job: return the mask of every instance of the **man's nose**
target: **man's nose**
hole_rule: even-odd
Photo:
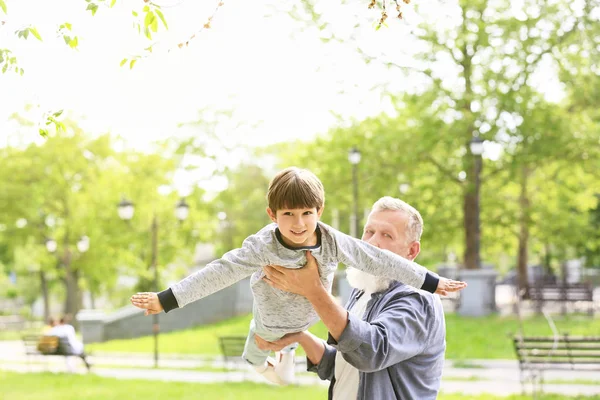
[[[366,242],[374,246],[379,248],[380,247],[379,244],[378,236],[379,235],[375,234],[369,238],[370,239]]]

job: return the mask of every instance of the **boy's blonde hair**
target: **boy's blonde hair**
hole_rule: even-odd
[[[323,207],[325,199],[324,187],[319,179],[311,172],[307,170],[294,167],[289,167],[279,172],[271,181],[269,185],[267,196],[268,207],[275,213],[281,209],[317,208],[318,211]]]

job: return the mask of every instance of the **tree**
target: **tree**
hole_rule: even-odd
[[[595,67],[589,66],[589,70],[597,69],[598,51],[598,1],[588,1],[576,6],[566,1],[551,2],[531,0],[514,7],[511,2],[461,1],[458,6],[438,4],[435,11],[431,8],[418,7],[423,22],[412,30],[412,38],[419,46],[412,62],[406,62],[406,56],[400,52],[391,53],[385,45],[372,48],[360,41],[360,29],[346,29],[347,36],[338,36],[339,26],[332,22],[326,12],[318,12],[315,1],[306,0],[294,9],[296,17],[308,19],[318,26],[327,36],[355,44],[360,55],[370,62],[381,63],[418,82],[427,82],[425,88],[411,88],[418,95],[394,94],[390,95],[396,104],[415,102],[420,104],[421,115],[414,120],[413,130],[425,134],[410,143],[412,151],[419,155],[419,159],[436,166],[439,182],[446,180],[459,186],[463,197],[464,265],[470,269],[479,267],[478,255],[479,227],[474,214],[479,197],[476,182],[481,179],[483,185],[505,165],[501,162],[484,161],[483,175],[475,168],[474,159],[467,149],[473,135],[482,138],[490,145],[502,145],[519,140],[523,132],[517,129],[523,108],[521,104],[536,105],[529,100],[531,93],[543,91],[545,87],[535,82],[543,65],[570,65],[587,54]],[[345,26],[361,26],[366,20],[357,17],[355,21],[342,21]],[[457,18],[450,21],[445,15],[440,17],[440,8]],[[443,71],[453,71],[458,78],[454,79]],[[586,38],[586,46],[579,45],[581,36]],[[572,52],[580,56],[573,59]]]
[[[150,260],[148,235],[152,214],[156,215],[160,221],[159,262],[161,269],[172,264],[187,264],[191,259],[195,240],[205,240],[211,232],[202,232],[193,237],[194,225],[208,217],[202,200],[203,192],[195,188],[188,199],[191,209],[189,220],[179,226],[173,214],[177,193],[170,189],[173,174],[177,167],[173,159],[164,158],[165,153],[147,154],[131,150],[117,152],[113,149],[114,139],[107,135],[90,138],[75,122],[66,120],[66,130],[51,134],[47,139],[22,149],[2,148],[3,169],[0,178],[4,189],[0,195],[0,204],[6,212],[0,217],[0,225],[4,227],[0,240],[7,249],[3,261],[23,275],[30,273],[31,265],[46,273],[47,285],[52,286],[54,280],[60,280],[65,288],[65,312],[75,314],[81,306],[81,288],[85,288],[96,294],[110,292],[120,274],[146,277]],[[117,206],[122,194],[136,202],[136,218],[128,224],[118,219]],[[44,240],[47,236],[57,241],[57,249],[52,257],[44,248]],[[76,248],[76,244],[83,235],[89,237],[89,250],[83,253]],[[30,249],[25,254],[38,261],[34,262],[14,256],[20,249]]]

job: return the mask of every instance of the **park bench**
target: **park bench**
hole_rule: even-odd
[[[242,356],[246,340],[246,336],[220,336],[219,339],[219,343],[224,362],[226,366],[229,364],[238,364],[243,361]]]
[[[83,355],[78,354],[74,354],[68,341],[65,337],[38,335],[22,335],[22,340],[25,350],[26,355],[28,358],[32,356],[62,356],[66,359],[69,370],[73,370],[69,362],[68,358],[72,356],[80,358],[85,361]]]
[[[567,303],[587,302],[589,305],[588,310],[588,314],[593,316],[594,310],[593,286],[584,282],[579,284],[548,284],[529,287],[529,298],[535,303],[535,307],[538,313],[541,313],[544,305],[549,302],[555,302],[562,303],[562,313],[566,314],[566,309]]]
[[[535,393],[537,385],[541,391],[543,384],[543,372],[547,370],[561,370],[559,369],[594,371],[600,371],[600,337],[589,337],[571,336],[567,335],[561,335],[544,337],[522,336],[518,335],[513,337],[514,348],[519,362],[521,383],[524,389],[527,381],[531,381]]]

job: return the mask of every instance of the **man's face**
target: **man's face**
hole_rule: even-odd
[[[408,243],[406,228],[407,230],[408,217],[405,212],[390,210],[372,212],[369,216],[363,232],[362,240],[382,249],[388,250],[410,260],[414,259],[418,253],[414,254],[412,243]]]
[[[397,211],[388,210],[382,211],[372,212],[369,216],[361,239],[377,247],[391,251],[407,259],[412,260],[419,254],[420,248],[420,242],[407,242],[407,227],[408,217],[403,211]],[[346,275],[350,286],[373,293],[382,291],[388,288],[393,280],[388,278],[375,276],[349,266],[346,271]]]
[[[315,231],[323,209],[318,210],[314,207],[312,208],[290,209],[280,209],[274,214],[270,208],[267,211],[272,221],[276,222],[286,244],[296,247],[314,245]]]

